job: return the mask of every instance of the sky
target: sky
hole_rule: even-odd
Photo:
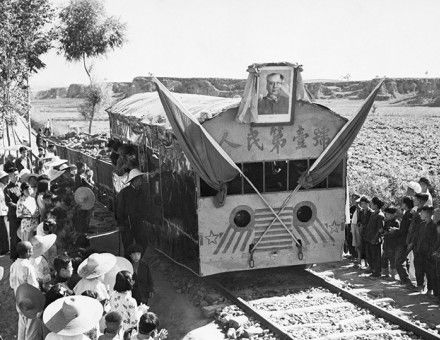
[[[440,44],[438,19],[440,15],[440,0],[274,0],[104,0],[108,14],[115,16],[127,24],[127,41],[124,46],[94,61],[94,78],[99,81],[130,81],[135,77],[152,73],[157,76],[247,78],[247,65],[254,63],[283,61],[298,62],[304,66],[303,79],[340,79],[349,73],[353,80],[371,79],[376,76],[399,77],[440,77]],[[80,63],[69,63],[53,49],[42,58],[47,66],[32,78],[32,87],[38,89],[87,82],[87,77]],[[51,0],[56,7],[62,6],[66,0]]]

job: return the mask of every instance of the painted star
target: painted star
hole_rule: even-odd
[[[208,242],[208,246],[210,244],[217,244],[217,240],[220,236],[220,234],[214,234],[212,230],[211,230],[208,236],[205,236]]]
[[[338,233],[340,228],[340,225],[337,224],[334,220],[332,224],[327,224],[326,222],[326,227],[329,231],[329,232],[333,234],[334,233]]]

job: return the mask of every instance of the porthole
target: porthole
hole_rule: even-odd
[[[317,215],[317,211],[316,207],[312,202],[308,201],[304,201],[299,203],[294,207],[293,212],[293,225],[298,226],[309,226],[313,224],[316,219]]]
[[[305,205],[304,205],[300,207],[299,207],[296,213],[297,218],[300,222],[305,223],[309,222],[311,219],[313,215],[313,211],[312,210],[309,206]]]
[[[253,209],[248,206],[244,205],[242,205],[233,209],[230,215],[229,221],[232,226],[238,229],[251,228],[254,224],[254,213]]]

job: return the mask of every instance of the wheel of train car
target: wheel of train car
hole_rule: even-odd
[[[248,206],[244,205],[240,205],[242,206],[238,206],[232,210],[229,220],[231,225],[236,228],[242,230],[245,228],[251,228],[254,224],[254,212],[252,208]]]
[[[317,211],[316,207],[312,202],[308,201],[304,201],[299,203],[294,207],[293,212],[293,225],[298,226],[308,226],[312,224],[313,224],[316,219],[317,215]]]

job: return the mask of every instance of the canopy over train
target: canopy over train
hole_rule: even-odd
[[[346,180],[346,153],[367,115],[378,89],[373,92],[354,119],[350,121],[323,106],[310,101],[300,77],[301,65],[277,62],[277,64],[253,64],[248,69],[249,75],[243,98],[224,98],[184,94],[172,94],[155,78],[159,92],[137,94],[123,100],[108,109],[112,137],[137,146],[139,168],[151,175],[145,177],[145,214],[138,221],[150,235],[154,234],[155,245],[165,253],[203,275],[256,268],[335,261],[341,258],[346,218],[347,195]],[[137,166],[137,162],[125,167],[128,171]]]

